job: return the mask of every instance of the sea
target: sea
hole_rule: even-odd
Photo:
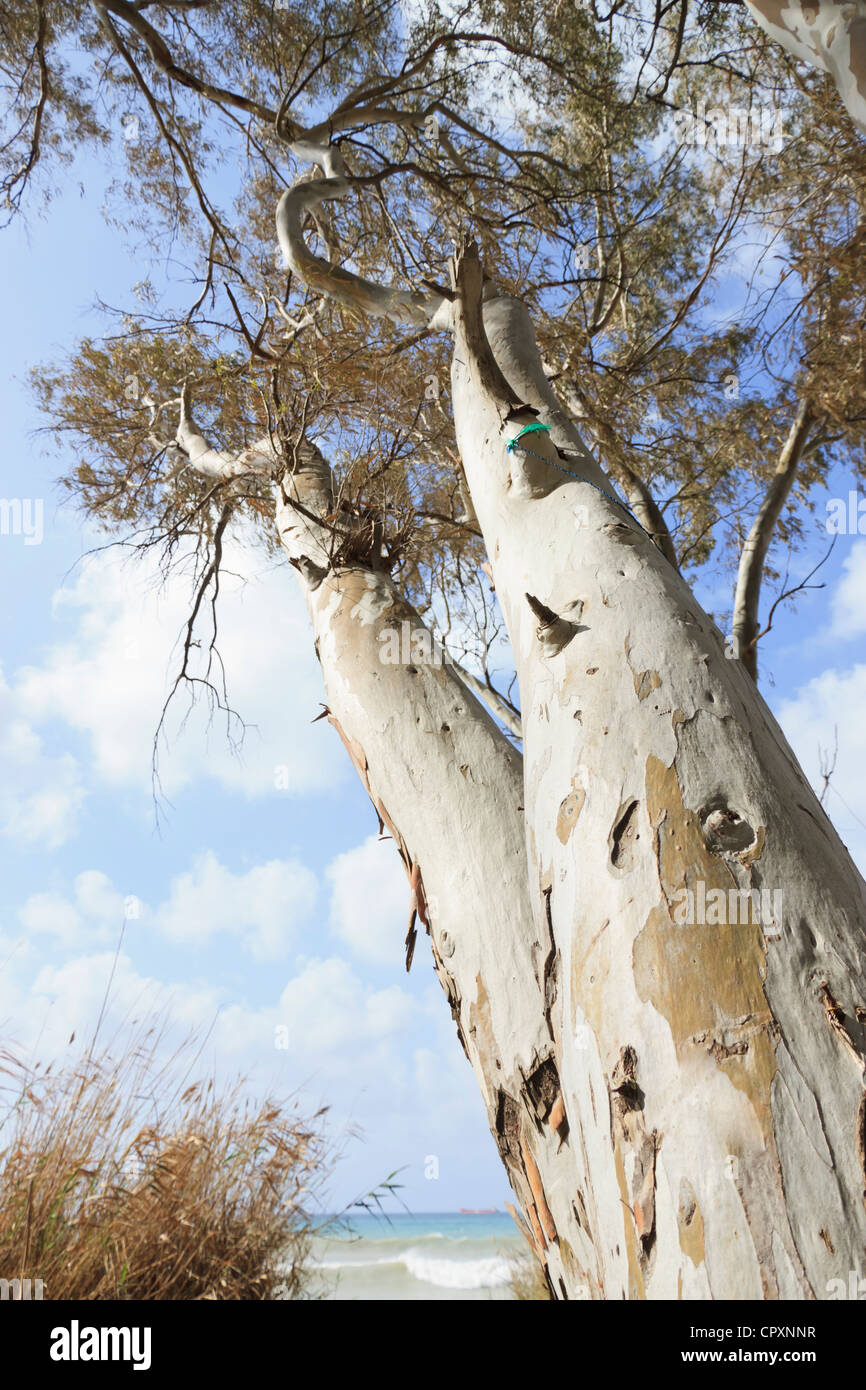
[[[345,1216],[320,1229],[311,1251],[319,1297],[337,1300],[507,1300],[512,1298],[511,1280],[515,1269],[525,1269],[528,1258],[527,1246],[508,1212],[464,1213],[390,1214],[362,1213]]]

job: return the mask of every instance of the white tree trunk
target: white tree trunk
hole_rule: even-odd
[[[309,255],[301,237],[300,208],[345,192],[341,172],[319,151],[326,180],[283,196],[277,215],[278,236],[292,264],[327,294],[359,303],[370,313],[454,328],[453,401],[459,449],[511,641],[521,690],[529,887],[538,946],[547,953],[543,983],[565,1123],[558,1134],[573,1151],[578,1185],[546,1236],[579,1267],[558,1291],[579,1289],[581,1268],[593,1297],[823,1297],[830,1281],[860,1267],[866,1234],[864,885],[753,684],[674,568],[611,493],[611,486],[548,386],[525,307],[509,297],[483,299],[477,254],[465,254],[454,269],[455,302],[384,291]],[[487,1006],[507,1021],[514,992],[525,998],[525,977],[480,974]],[[376,778],[402,780],[408,747],[391,748]],[[511,452],[506,447],[539,413],[551,429]],[[426,809],[406,841],[423,845],[438,832]],[[527,1101],[518,1096],[514,1125],[526,1124]]]
[[[328,717],[342,739],[380,819],[395,840],[410,879],[411,907],[430,932],[435,967],[449,1002],[460,1040],[478,1078],[491,1128],[525,1217],[524,1227],[558,1297],[588,1296],[582,1273],[592,1258],[589,1236],[571,1214],[583,1174],[574,1147],[570,1145],[552,1048],[551,939],[534,928],[528,888],[523,828],[521,759],[449,664],[415,611],[401,598],[388,574],[362,564],[332,567],[333,543],[326,529],[314,520],[332,512],[331,471],[316,449],[302,445],[300,467],[284,478],[276,515],[281,541],[301,576],[325,683]],[[570,1240],[556,1240],[556,1232],[575,1226]],[[414,945],[414,921],[410,919],[408,948]]]
[[[594,1295],[609,1298],[826,1298],[828,1282],[862,1266],[866,1227],[864,1153],[865,887],[762,699],[682,579],[625,511],[597,489],[610,487],[548,395],[527,315],[513,299],[487,301],[483,316],[498,365],[513,391],[501,390],[480,328],[480,273],[471,253],[460,266],[452,388],[459,447],[514,651],[523,713],[529,880],[538,934],[551,933],[554,1052],[570,1134],[587,1174],[578,1197],[595,1250],[587,1271]],[[532,414],[514,406],[513,396],[547,414],[554,432],[525,437],[541,458],[505,448]],[[765,922],[753,921],[752,888],[777,893]]]
[[[553,1053],[551,970],[553,956],[549,934],[536,934],[528,887],[523,826],[521,758],[469,690],[416,612],[402,599],[388,574],[375,566],[375,543],[367,563],[340,564],[336,551],[353,521],[341,518],[339,537],[325,519],[336,511],[331,469],[317,448],[304,439],[296,449],[295,472],[286,472],[275,490],[277,527],[281,543],[298,573],[313,624],[315,646],[324,677],[328,718],[341,738],[384,829],[392,835],[408,875],[407,969],[412,962],[417,920],[430,932],[434,965],[449,1002],[460,1040],[479,1081],[490,1127],[523,1213],[519,1220],[557,1298],[589,1297],[583,1273],[592,1259],[587,1222],[576,1216],[575,1196],[583,1182],[582,1164],[567,1139],[567,1124]],[[218,479],[272,471],[276,462],[272,441],[264,438],[237,456],[213,450],[195,425],[184,390],[177,439],[192,467]],[[557,1236],[574,1226],[570,1240]]]

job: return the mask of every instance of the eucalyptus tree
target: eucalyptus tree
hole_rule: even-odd
[[[856,1267],[866,1230],[864,885],[756,687],[762,577],[773,576],[773,547],[796,545],[808,523],[809,491],[832,460],[852,465],[863,436],[861,208],[864,184],[860,141],[825,79],[779,56],[748,17],[721,6],[572,6],[299,4],[289,0],[56,3],[10,6],[3,38],[12,109],[2,171],[12,213],[54,152],[116,133],[129,163],[117,210],[140,242],[197,252],[201,269],[191,303],[170,311],[144,281],[142,307],[35,381],[52,429],[71,432],[85,458],[64,482],[86,512],[125,543],[196,555],[193,600],[174,690],[205,694],[231,719],[213,616],[228,529],[286,556],[304,592],[323,675],[327,715],[401,856],[408,876],[407,966],[422,925],[532,1242],[557,1297],[821,1297],[838,1271]],[[720,318],[711,296],[756,228],[783,269],[745,284],[735,314]],[[715,564],[738,571],[729,638],[700,607],[686,577]],[[518,689],[495,677],[505,640]],[[785,103],[785,135],[761,122]]]

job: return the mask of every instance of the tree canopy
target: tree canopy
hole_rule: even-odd
[[[781,53],[740,6],[689,1],[611,3],[301,3],[279,0],[70,3],[13,0],[1,22],[7,112],[1,164],[7,218],[50,196],[59,165],[87,146],[122,153],[126,173],[113,184],[106,211],[142,269],[134,303],[106,310],[106,337],[81,342],[69,360],[34,371],[34,384],[52,433],[71,436],[81,462],[63,483],[90,516],[125,543],[163,546],[168,561],[186,538],[200,551],[199,578],[214,583],[213,547],[222,527],[241,520],[273,547],[273,496],[262,474],[212,480],[187,467],[175,440],[181,389],[213,446],[237,455],[268,433],[289,459],[302,438],[318,441],[339,478],[334,544],[357,545],[373,512],[376,557],[452,645],[486,667],[500,628],[454,444],[443,335],[408,308],[402,322],[324,293],[313,271],[302,279],[287,266],[275,238],[274,211],[285,189],[318,177],[309,152],[318,139],[336,147],[347,173],[339,198],[312,199],[302,225],[311,261],[425,299],[448,293],[448,258],[464,231],[479,239],[485,271],[499,292],[518,294],[530,307],[548,376],[643,525],[683,572],[722,571],[729,583],[799,420],[765,570],[773,578],[810,528],[811,490],[835,463],[861,472],[866,400],[863,355],[863,146],[828,77]]]

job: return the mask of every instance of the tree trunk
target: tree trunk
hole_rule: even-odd
[[[376,530],[371,518],[351,518],[338,513],[329,463],[314,445],[303,439],[295,450],[295,463],[275,489],[277,528],[281,543],[299,577],[311,617],[326,693],[328,719],[338,733],[384,828],[394,839],[409,878],[407,968],[411,966],[418,920],[430,933],[434,966],[449,1002],[460,1041],[478,1079],[492,1133],[524,1215],[516,1218],[545,1270],[552,1294],[565,1298],[591,1296],[583,1273],[593,1258],[587,1223],[574,1207],[582,1177],[568,1133],[553,1052],[551,974],[552,952],[549,934],[535,932],[528,885],[523,826],[521,757],[467,688],[467,673],[460,674],[382,567]],[[193,468],[217,479],[275,471],[274,443],[264,438],[236,456],[212,449],[193,421],[187,389],[183,389],[177,440]]]
[[[334,511],[330,469],[317,450],[304,443],[296,471],[285,476],[276,514],[281,540],[302,579],[325,684],[328,716],[341,738],[381,821],[395,840],[410,881],[409,962],[414,945],[415,913],[430,933],[435,967],[449,1002],[461,1042],[478,1078],[490,1126],[525,1216],[524,1228],[558,1297],[588,1296],[582,1273],[592,1258],[588,1232],[571,1214],[581,1180],[569,1142],[553,1053],[550,938],[533,927],[524,848],[521,758],[466,687],[415,612],[400,596],[388,574],[368,563],[334,564],[334,540],[318,521]],[[568,1239],[555,1236],[575,1226]]]
[[[607,1298],[825,1298],[829,1281],[861,1266],[866,1237],[864,1060],[866,1056],[863,883],[760,695],[682,579],[622,507],[557,406],[551,406],[526,310],[515,299],[492,299],[481,308],[481,272],[472,249],[457,264],[452,389],[458,443],[514,652],[522,702],[529,881],[539,939],[550,937],[553,1049],[569,1130],[584,1176],[576,1202],[588,1215],[595,1262],[586,1268],[593,1294]],[[535,431],[510,454],[505,446],[533,416],[531,405],[554,426],[549,441]],[[570,1242],[577,1220],[557,1234]]]

